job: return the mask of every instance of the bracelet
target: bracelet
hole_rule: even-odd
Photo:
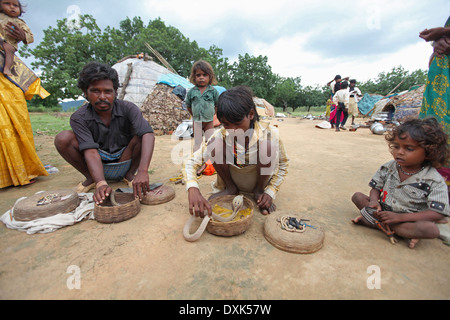
[[[103,180],[103,181],[98,182],[96,185],[96,187],[97,189],[103,186],[107,186],[108,184],[107,182]]]

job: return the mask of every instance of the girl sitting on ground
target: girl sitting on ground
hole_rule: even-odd
[[[275,211],[276,207],[273,203],[277,193],[287,174],[289,161],[282,142],[279,138],[278,129],[272,126],[267,122],[260,121],[253,99],[253,94],[250,88],[242,86],[225,91],[220,97],[218,105],[217,116],[223,126],[222,130],[217,130],[208,142],[203,143],[201,150],[194,153],[193,157],[184,162],[183,173],[187,187],[190,213],[202,217],[207,213],[212,215],[212,209],[209,203],[201,194],[197,180],[197,169],[201,166],[205,159],[210,159],[217,173],[217,180],[213,185],[213,193],[209,200],[224,195],[237,195],[241,193],[252,193],[261,213],[266,215]]]
[[[436,223],[446,223],[445,216],[449,216],[449,202],[446,183],[436,169],[446,164],[449,158],[449,152],[447,142],[448,138],[434,117],[422,120],[416,119],[407,121],[396,128],[386,136],[394,160],[382,165],[368,185],[372,188],[369,196],[358,192],[353,195],[352,200],[359,210],[368,207],[378,210],[374,215],[380,222],[389,227],[398,236],[409,239],[409,247],[413,249],[420,239],[431,239],[439,237],[440,233]],[[356,224],[373,227],[363,216],[359,216],[352,221]]]

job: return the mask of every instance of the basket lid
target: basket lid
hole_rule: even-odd
[[[76,209],[80,202],[78,195],[74,190],[57,190],[55,191],[46,191],[37,193],[17,203],[14,207],[14,218],[18,221],[31,221],[40,218],[44,218],[60,214],[68,213]]]
[[[277,248],[284,251],[294,253],[305,254],[314,253],[322,248],[324,240],[324,231],[315,221],[304,214],[299,213],[285,212],[280,211],[272,214],[267,217],[264,227],[264,235],[267,241]],[[297,224],[297,227],[293,226]]]
[[[175,197],[176,194],[174,189],[172,187],[163,185],[152,190],[145,195],[141,201],[142,204],[147,205],[157,205],[166,203],[172,201]]]

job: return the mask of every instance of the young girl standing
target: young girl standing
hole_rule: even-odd
[[[14,60],[14,55],[18,48],[18,44],[21,40],[26,44],[30,44],[35,40],[30,29],[23,20],[19,18],[23,13],[23,9],[19,0],[0,0],[0,45],[3,49],[5,53],[5,63],[3,67],[3,73],[9,77],[13,76],[11,70]]]
[[[398,236],[409,239],[409,247],[413,249],[420,239],[431,239],[439,237],[440,232],[435,223],[445,221],[445,216],[449,216],[449,202],[446,183],[436,169],[446,164],[449,157],[449,151],[447,143],[447,136],[434,117],[421,120],[416,119],[408,121],[396,128],[386,136],[394,160],[382,165],[369,184],[371,188],[370,196],[359,193],[354,194],[352,200],[357,207],[361,210],[366,207],[376,209],[375,218],[389,227]],[[363,216],[359,216],[352,221],[366,226],[373,226]]]
[[[184,163],[183,174],[187,186],[190,214],[203,217],[205,213],[212,214],[212,209],[208,202],[202,195],[199,189],[196,172],[205,158],[211,160],[217,173],[217,180],[213,186],[215,193],[210,199],[223,195],[237,195],[241,192],[252,193],[261,213],[265,215],[275,211],[276,207],[273,203],[277,193],[287,174],[289,161],[282,142],[279,137],[278,129],[259,119],[251,90],[246,87],[237,87],[224,92],[219,98],[217,115],[223,126],[222,130],[217,130],[209,141],[203,144],[201,149],[196,152],[193,157]]]
[[[193,65],[190,77],[190,82],[196,86],[188,92],[186,99],[186,105],[193,118],[194,124],[194,152],[200,148],[203,138],[203,134],[204,132],[206,141],[208,141],[211,136],[214,129],[214,118],[219,97],[219,93],[212,85],[218,84],[212,67],[207,61],[200,60]]]

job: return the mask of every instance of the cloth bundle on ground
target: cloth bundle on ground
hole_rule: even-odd
[[[33,234],[40,233],[44,234],[53,232],[63,227],[70,226],[87,219],[90,220],[94,220],[94,210],[93,193],[85,193],[83,194],[79,194],[80,200],[80,204],[76,209],[71,212],[63,214],[57,214],[49,217],[37,219],[30,221],[18,221],[14,219],[14,207],[21,201],[27,199],[27,197],[23,197],[17,200],[13,208],[4,213],[0,218],[0,220],[5,224],[7,228],[25,232],[28,234]]]
[[[316,128],[323,129],[331,129],[331,127],[332,127],[330,122],[326,121],[324,121],[320,123],[315,126]]]

